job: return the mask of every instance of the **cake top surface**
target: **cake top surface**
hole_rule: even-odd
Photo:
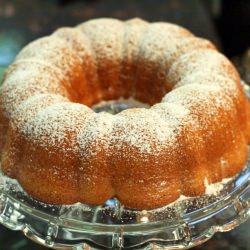
[[[176,25],[165,23],[149,23],[139,19],[134,19],[124,22],[113,19],[99,19],[86,22],[74,28],[64,28],[56,31],[53,35],[36,40],[23,49],[7,72],[2,88],[3,110],[8,118],[15,117],[15,122],[25,135],[46,145],[51,146],[67,145],[67,135],[71,132],[78,135],[70,139],[74,141],[75,149],[84,148],[97,137],[104,142],[102,146],[107,147],[115,143],[116,147],[122,147],[127,144],[143,153],[159,153],[166,148],[176,148],[178,137],[182,133],[183,127],[191,124],[201,130],[202,122],[194,118],[202,114],[205,119],[214,117],[220,108],[232,110],[233,104],[232,100],[237,97],[237,87],[238,76],[226,58],[216,51],[211,43],[203,39],[194,37],[189,31]],[[123,57],[131,61],[130,54],[133,49],[132,56],[145,62],[150,67],[155,63],[162,68],[166,78],[170,83],[173,89],[170,93],[165,93],[160,104],[154,105],[149,109],[141,108],[127,110],[115,115],[103,113],[97,114],[85,105],[73,103],[68,90],[75,83],[72,79],[74,69],[83,64],[98,67],[98,58],[102,59],[106,58],[107,65],[115,65],[116,60],[120,64]],[[25,119],[18,116],[20,112],[25,113]],[[52,138],[48,141],[40,139],[44,136]],[[135,31],[140,28],[140,38]],[[123,41],[124,37],[129,43],[125,45]],[[80,44],[81,38],[85,42]],[[75,56],[79,49],[80,54]],[[101,73],[97,70],[100,79]],[[63,97],[58,99],[57,94]],[[119,65],[117,70],[121,70]]]

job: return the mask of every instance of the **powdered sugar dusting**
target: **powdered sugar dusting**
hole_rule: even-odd
[[[161,150],[166,147],[174,146],[177,133],[176,130],[177,124],[174,126],[169,126],[159,115],[152,111],[140,108],[141,109],[130,109],[122,112],[115,116],[110,115],[106,113],[102,113],[91,116],[85,124],[83,130],[79,133],[78,138],[81,148],[86,148],[90,142],[97,140],[97,145],[100,144],[108,151],[112,151],[114,145],[117,150],[125,148],[123,146],[135,148],[141,152],[141,153],[154,154],[160,153]]]
[[[78,27],[88,38],[91,44],[92,48],[93,55],[96,59],[99,82],[98,87],[101,91],[100,92],[101,98],[109,98],[117,94],[122,88],[119,81],[120,67],[122,59],[122,47],[124,24],[117,19],[103,18],[102,19],[92,20],[86,22],[78,26]]]
[[[105,55],[109,55],[111,59],[112,58],[120,54],[122,52],[117,50],[114,51],[115,48],[120,48],[120,44],[117,44],[117,39],[121,38],[121,34],[120,33],[123,28],[123,23],[116,19],[103,18],[101,19],[95,20],[91,20],[80,25],[78,27],[93,43],[92,45],[95,50],[95,52],[99,52],[95,55],[98,57],[101,57]],[[107,45],[104,48],[103,45]],[[102,37],[102,39],[99,38]]]
[[[73,64],[74,64],[76,59],[74,55],[74,53],[70,47],[66,42],[61,39],[55,37],[51,38],[51,36],[47,37],[46,37],[38,39],[31,43],[22,50],[17,56],[15,61],[22,59],[34,58],[42,60],[48,61],[52,64],[57,67],[62,71],[69,73],[72,69]]]
[[[76,141],[74,138],[84,124],[92,112],[90,109],[80,104],[77,104],[64,102],[62,103],[55,103],[37,111],[36,115],[32,117],[24,123],[21,129],[26,136],[42,146],[47,147],[47,146],[54,147],[64,147],[65,149],[73,147],[77,147]],[[71,141],[69,146],[67,141]]]
[[[222,190],[226,184],[232,180],[232,178],[226,178],[222,179],[222,181],[216,183],[212,183],[212,184],[208,182],[207,178],[205,178],[204,182],[205,190],[206,188],[205,194],[208,195],[215,195],[219,194],[220,190],[221,192]]]
[[[202,72],[204,76],[200,79],[206,78],[213,77],[213,75],[219,75],[223,76],[228,79],[232,79],[234,82],[239,81],[239,77],[237,73],[231,63],[221,54],[214,50],[208,49],[197,49],[188,52],[182,55],[175,60],[172,64],[168,72],[168,77],[171,83],[175,85],[181,81],[184,78],[191,75]],[[199,81],[199,74],[194,80],[194,84],[196,80]],[[228,88],[227,84],[224,88]]]
[[[191,141],[190,134],[194,137],[195,132],[197,132],[196,142],[200,141],[203,147],[204,133],[200,133],[203,129],[210,132],[224,126],[217,117],[221,110],[226,120],[237,117],[234,101],[240,94],[238,83],[238,75],[229,61],[214,49],[210,43],[204,40],[200,43],[191,33],[175,25],[159,23],[149,24],[145,22],[134,22],[140,25],[133,29],[133,22],[122,22],[114,19],[100,19],[86,22],[75,28],[62,29],[50,36],[37,40],[23,49],[7,72],[4,83],[0,92],[0,107],[5,117],[10,120],[11,125],[30,142],[47,150],[59,149],[64,151],[67,158],[67,152],[73,151],[77,153],[78,160],[94,159],[97,154],[101,152],[106,157],[119,155],[124,162],[127,157],[134,157],[138,163],[138,158],[132,155],[138,155],[143,159],[155,159],[150,166],[155,167],[155,172],[159,171],[160,161],[156,158],[163,154],[177,154],[184,128],[192,133],[186,133],[187,142]],[[128,96],[134,96],[153,104],[165,95],[161,102],[149,108],[132,108],[115,115],[104,113],[97,114],[85,105],[73,103],[69,101],[71,93],[79,95],[81,102],[88,94],[94,96],[90,103],[97,103],[100,99],[109,100],[122,96],[127,96],[127,88],[131,90]],[[167,188],[166,180],[158,180],[159,176],[152,176],[153,180],[149,180],[153,189],[159,184],[166,193]],[[216,190],[220,190],[221,186],[216,184],[209,185],[205,178],[206,194],[212,194]],[[162,190],[156,193],[152,192],[148,196],[161,198]],[[126,57],[130,63],[124,71],[122,67],[126,64]],[[132,76],[127,78],[119,75],[124,72]],[[124,37],[130,45],[124,49]],[[211,122],[213,125],[211,131],[206,129]],[[170,92],[166,94],[166,89],[175,88]],[[139,183],[144,183],[143,178],[137,179]],[[194,150],[190,144],[190,151]],[[135,34],[137,29],[139,34]],[[100,176],[102,170],[100,166]]]
[[[183,125],[183,121],[188,117],[190,113],[188,108],[182,105],[173,103],[160,103],[162,104],[157,104],[150,108],[160,115],[163,120],[168,123],[169,126],[176,130]]]
[[[80,154],[85,156],[87,159],[89,154],[89,156],[91,156],[95,155],[100,148],[104,148],[107,155],[111,152],[112,152],[110,145],[111,145],[113,125],[113,120],[114,122],[115,117],[107,113],[103,113],[97,114],[95,113],[89,117],[86,121],[84,125],[81,129],[77,135],[77,139],[80,150]]]
[[[163,63],[159,60],[162,56],[162,54],[171,49],[171,47],[172,43],[177,42],[181,39],[177,39],[181,37],[182,37],[182,40],[186,35],[187,37],[192,36],[190,33],[182,32],[180,30],[176,29],[176,27],[171,25],[159,23],[155,23],[157,24],[153,24],[149,25],[145,32],[142,35],[139,46],[139,50],[141,54],[141,59],[143,59],[148,63],[153,62],[158,63],[160,65]]]
[[[198,110],[204,113],[204,115],[218,112],[218,108],[222,108],[228,110],[232,110],[233,106],[233,102],[231,98],[227,96],[227,94],[222,91],[221,87],[217,86],[200,85],[193,83],[195,84],[185,85],[175,89],[164,97],[162,101],[164,102],[178,104],[182,105],[187,108],[190,108]],[[213,105],[210,104],[213,103]]]
[[[130,109],[122,112],[117,115],[117,119],[115,121],[115,128],[114,135],[119,143],[118,146],[130,145],[140,150],[141,153],[145,153],[156,154],[160,153],[163,148],[168,147],[174,147],[176,138],[176,133],[173,127],[168,126],[167,122],[162,119],[157,113],[151,110],[145,109]]]
[[[90,42],[88,38],[80,30],[80,29],[64,27],[59,29],[53,33],[53,36],[60,38],[65,41],[66,41],[68,45],[75,53],[77,57],[81,60],[83,64],[86,64],[87,58],[90,57],[91,57],[92,52]]]
[[[15,111],[12,115],[12,125],[16,126],[17,129],[22,129],[24,125],[23,124],[28,122],[33,116],[36,116],[37,112],[46,107],[54,103],[68,102],[66,101],[68,100],[64,98],[60,95],[50,94],[37,94],[35,95],[30,97],[19,105]]]
[[[125,86],[122,92],[123,95],[128,96],[134,96],[135,92],[136,72],[139,58],[139,44],[142,34],[146,30],[148,26],[148,22],[138,18],[134,18],[129,20],[124,23],[124,30],[122,52],[122,62],[120,74],[120,79],[121,83]]]
[[[62,83],[65,78],[67,79],[65,75],[50,65],[38,60],[21,60],[17,63],[14,63],[10,68],[6,77],[3,85],[1,88],[1,94],[3,106],[3,110],[8,118],[11,115],[21,103],[31,96],[43,93],[50,93],[59,94],[67,98],[68,94]],[[32,67],[32,71],[28,70]]]
[[[196,71],[191,74],[184,75],[183,78],[173,87],[176,88],[186,85],[193,84],[199,84],[205,86],[216,86],[221,88],[221,92],[225,92],[229,94],[233,97],[236,98],[238,95],[239,90],[234,80],[222,75],[213,74],[209,74],[205,71]]]

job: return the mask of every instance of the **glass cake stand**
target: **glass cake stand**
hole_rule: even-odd
[[[244,170],[234,179],[229,181],[217,195],[206,195],[199,197],[180,200],[168,206],[152,210],[144,210],[140,211],[136,210],[128,209],[122,206],[117,199],[111,199],[101,206],[91,206],[79,203],[69,206],[61,206],[49,205],[35,200],[28,196],[20,187],[18,183],[0,174],[0,223],[13,230],[22,230],[27,237],[40,244],[53,248],[94,249],[187,249],[200,244],[212,237],[215,232],[228,231],[239,225],[250,217],[250,160]]]
[[[245,221],[250,217],[250,153],[249,160],[243,171],[228,182],[220,185],[220,191],[212,195],[205,195],[193,198],[184,198],[164,207],[151,210],[135,210],[126,208],[115,198],[109,200],[101,206],[93,206],[78,203],[70,206],[46,204],[33,199],[26,194],[17,182],[4,176],[0,172],[0,223],[13,230],[20,230],[30,239],[45,246],[53,248],[91,249],[187,249],[199,245],[211,238],[216,233],[231,230]],[[128,104],[117,102],[110,102],[95,111],[106,111],[112,113],[116,113],[129,107]],[[249,87],[244,85],[246,92],[250,94]]]

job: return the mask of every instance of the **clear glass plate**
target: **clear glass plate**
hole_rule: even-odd
[[[150,210],[134,210],[123,207],[117,199],[111,199],[101,206],[93,206],[78,203],[70,206],[62,206],[46,204],[33,199],[26,194],[17,182],[4,176],[0,172],[0,223],[13,230],[21,230],[28,237],[36,242],[46,246],[55,248],[92,249],[187,249],[200,244],[212,237],[215,232],[228,231],[239,225],[250,217],[250,153],[249,160],[243,171],[237,176],[221,186],[221,190],[215,195],[205,195],[193,198],[183,198],[172,204],[161,208]],[[98,110],[114,113],[127,108],[126,104],[117,103],[109,104]],[[246,92],[250,92],[245,85]]]
[[[49,205],[35,200],[28,196],[20,187],[18,183],[0,174],[0,222],[9,228],[15,230],[22,230],[26,236],[35,241],[46,246],[55,248],[70,247],[77,249],[81,249],[86,244],[98,249],[109,249],[113,248],[120,249],[157,249],[156,247],[167,249],[178,249],[182,248],[186,249],[200,244],[212,237],[215,232],[222,231],[228,231],[239,225],[250,217],[250,160],[245,169],[234,179],[228,182],[218,194],[209,196],[205,195],[200,197],[183,199],[168,206],[159,209],[138,211],[125,208],[115,199],[109,200],[101,206],[91,206],[79,203],[69,206],[61,206]]]

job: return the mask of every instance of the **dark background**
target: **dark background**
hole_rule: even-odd
[[[211,40],[230,58],[237,55],[241,55],[249,46],[250,42],[250,0],[39,0],[0,0],[0,65],[7,64],[11,62],[16,54],[24,45],[38,37],[50,34],[52,31],[61,26],[73,26],[88,19],[98,17],[114,17],[122,19],[127,19],[135,16],[147,19],[149,21],[170,21],[181,25],[189,29],[198,36],[204,37]]]
[[[213,41],[221,51],[225,53],[229,58],[242,55],[250,45],[250,0],[80,0],[5,0],[0,0],[0,80],[6,66],[11,63],[15,56],[22,47],[32,40],[38,37],[50,34],[52,31],[61,26],[73,26],[88,19],[99,17],[113,17],[123,19],[127,19],[133,17],[140,17],[150,21],[167,21],[176,23],[189,29],[198,36],[204,37]],[[226,233],[219,233],[211,240],[202,246],[195,248],[197,250],[250,250],[250,221],[230,232]],[[26,239],[20,232],[14,232],[0,226],[0,250],[40,250],[45,248],[39,246]]]
[[[250,0],[222,0],[221,3],[221,9],[220,13],[217,18],[214,19],[216,28],[217,28],[220,40],[221,40],[225,54],[229,56],[229,57],[241,54],[250,46]]]

